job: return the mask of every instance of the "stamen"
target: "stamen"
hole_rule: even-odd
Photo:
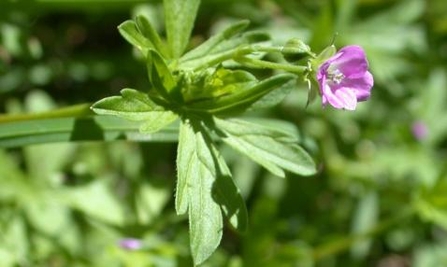
[[[345,77],[345,75],[337,69],[331,70],[329,69],[327,74],[327,78],[332,82],[336,84],[340,84],[343,80]]]

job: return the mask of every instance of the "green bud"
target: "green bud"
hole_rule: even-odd
[[[251,87],[257,83],[257,79],[250,73],[242,70],[231,70],[220,67],[216,69],[208,69],[197,74],[191,73],[183,73],[181,81],[182,93],[184,102],[189,104],[205,100],[217,99],[223,96],[232,94],[236,91],[241,90],[246,87]]]
[[[295,62],[300,60],[308,56],[313,54],[309,46],[305,44],[302,40],[295,38],[288,40],[287,42],[281,51],[285,59],[289,62]]]

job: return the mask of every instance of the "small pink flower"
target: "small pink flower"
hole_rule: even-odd
[[[424,122],[420,121],[417,121],[412,124],[412,131],[414,138],[420,141],[426,138],[428,134],[428,130],[427,126]]]
[[[132,238],[124,238],[119,241],[118,244],[121,248],[128,250],[137,250],[142,248],[143,244],[143,243],[140,239]]]
[[[360,46],[352,45],[344,47],[333,56],[326,60],[319,68],[317,74],[317,79],[319,84],[323,107],[329,104],[338,109],[356,110],[357,102],[368,100],[374,82],[372,74],[368,70],[368,63],[364,51]]]

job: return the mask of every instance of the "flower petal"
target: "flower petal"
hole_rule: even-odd
[[[352,88],[354,91],[356,95],[358,101],[363,101],[368,99],[371,93],[371,89],[374,83],[373,77],[371,73],[367,70],[364,75],[361,77],[353,79],[344,79],[340,86],[345,87]]]
[[[363,76],[368,69],[368,62],[364,50],[360,46],[352,45],[351,46],[347,46],[339,50],[336,55],[338,57],[333,60],[331,64],[331,68],[335,68],[342,72],[347,78],[358,78]]]
[[[357,103],[357,98],[355,92],[352,88],[345,87],[341,87],[334,89],[330,87],[327,83],[323,88],[323,95],[322,102],[324,106],[326,101],[335,108],[340,109],[355,110]]]

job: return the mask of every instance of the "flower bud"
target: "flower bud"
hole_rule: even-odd
[[[310,47],[303,42],[302,40],[295,38],[288,40],[287,42],[281,51],[285,59],[289,62],[295,62],[300,60],[312,54]]]

